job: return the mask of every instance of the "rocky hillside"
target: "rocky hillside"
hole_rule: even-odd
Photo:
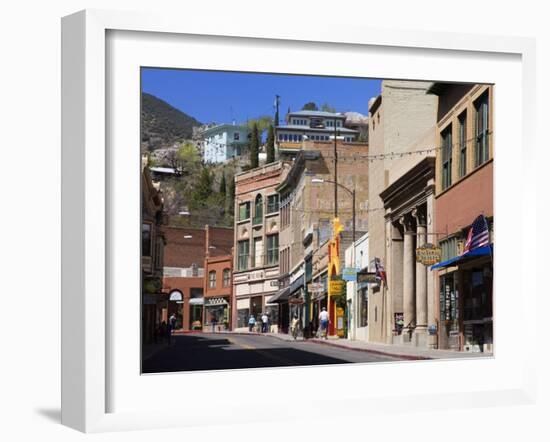
[[[152,95],[146,93],[142,93],[141,126],[141,143],[142,151],[152,151],[160,148],[169,147],[186,139],[192,139],[193,127],[198,127],[202,124],[194,118],[175,108],[166,102]]]

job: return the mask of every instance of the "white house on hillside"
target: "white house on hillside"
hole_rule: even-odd
[[[206,163],[221,163],[226,161],[231,158],[241,155],[248,144],[248,139],[249,131],[248,126],[223,124],[205,130],[203,134],[203,158]]]

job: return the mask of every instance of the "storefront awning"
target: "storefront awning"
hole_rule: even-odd
[[[473,258],[484,256],[492,255],[492,245],[488,245],[486,246],[480,247],[472,250],[464,254],[439,263],[431,266],[431,270],[437,269],[444,268],[454,265],[458,265]]]
[[[189,305],[203,305],[204,303],[204,298],[202,297],[200,298],[191,298],[189,301]]]
[[[279,303],[287,301],[290,294],[290,287],[285,287],[287,288],[282,289],[272,297],[270,298],[268,302],[271,303]]]

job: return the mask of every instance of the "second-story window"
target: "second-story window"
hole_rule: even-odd
[[[233,136],[233,138],[236,142],[237,141],[240,139],[240,134],[237,132],[235,132]]]
[[[441,133],[442,161],[442,190],[446,189],[451,185],[452,181],[452,127],[450,126]]]
[[[488,92],[485,92],[478,100],[475,104],[476,119],[475,120],[475,163],[476,167],[486,162],[489,158],[489,113]]]
[[[268,196],[267,203],[267,213],[271,213],[278,212],[279,208],[279,199],[278,194],[274,194],[276,195],[272,195]]]
[[[216,286],[216,271],[210,271],[209,274],[209,288],[215,288]]]
[[[243,241],[239,241],[237,246],[238,250],[238,259],[237,266],[238,270],[245,270],[248,268],[249,250],[249,240],[245,240]]]
[[[253,222],[254,224],[258,224],[262,223],[263,217],[263,199],[262,195],[258,194],[255,199],[254,216]]]
[[[231,283],[231,272],[229,268],[227,268],[223,270],[223,287],[229,287]]]
[[[459,176],[462,177],[466,175],[467,169],[467,140],[466,117],[466,111],[460,115],[458,120],[459,126],[459,139],[460,159]]]
[[[152,241],[151,228],[151,224],[147,223],[143,223],[142,226],[142,256],[151,256],[152,254]]]
[[[250,218],[250,202],[244,202],[246,203],[241,203],[239,206],[239,221],[246,220]]]
[[[279,253],[279,248],[278,250],[279,243],[278,239],[278,234],[276,234],[267,236],[267,265],[273,265],[278,263]]]

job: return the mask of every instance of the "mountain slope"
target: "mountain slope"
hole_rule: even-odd
[[[170,147],[175,143],[192,137],[193,127],[198,127],[202,124],[194,118],[175,108],[166,102],[154,96],[147,93],[142,93],[141,126],[141,140],[142,150],[147,150],[151,151],[164,147]]]

